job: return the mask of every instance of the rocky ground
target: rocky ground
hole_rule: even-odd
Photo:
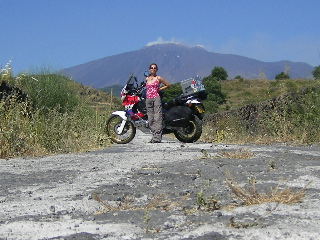
[[[34,158],[0,159],[0,239],[199,239],[203,240],[216,239],[319,239],[320,214],[320,153],[319,146],[295,147],[280,145],[259,146],[200,143],[184,144],[167,138],[160,144],[147,143],[151,136],[140,133],[131,143],[123,145],[115,145],[107,149],[79,154],[67,154]],[[298,203],[288,204],[270,202],[245,206],[233,196],[226,182],[228,171],[233,179],[232,184],[239,183],[238,187],[246,188],[255,183],[255,187],[259,194],[270,192],[271,187],[279,187],[279,191],[288,188],[294,191],[290,194],[298,193],[305,188],[305,196]]]

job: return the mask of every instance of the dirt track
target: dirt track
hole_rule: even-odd
[[[301,147],[210,144],[199,143],[183,144],[173,140],[166,139],[160,144],[147,143],[151,136],[140,133],[133,142],[125,145],[116,145],[104,150],[78,154],[69,154],[37,158],[0,160],[0,239],[202,239],[318,239],[320,234],[320,152],[318,146],[310,147]],[[304,187],[311,181],[306,190],[306,195],[302,202],[289,205],[273,203],[269,203],[225,209],[224,207],[240,202],[229,196],[231,192],[226,183],[225,170],[230,172],[235,181],[242,187],[255,180],[257,190],[263,192],[279,184],[283,188],[288,187],[298,190]],[[221,209],[208,211],[204,208],[197,210],[196,198],[202,190],[204,198],[211,196],[217,200]],[[237,154],[253,154],[249,159],[226,158],[226,153]],[[232,219],[239,228],[229,226]]]

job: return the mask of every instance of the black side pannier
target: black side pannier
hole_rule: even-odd
[[[167,124],[174,127],[181,127],[186,125],[189,121],[192,115],[192,111],[189,107],[185,106],[175,106],[166,111],[164,120],[166,124]]]
[[[182,96],[179,96],[165,103],[163,107],[165,109],[170,109],[175,106],[183,106],[183,105],[187,100],[186,98],[181,95]]]

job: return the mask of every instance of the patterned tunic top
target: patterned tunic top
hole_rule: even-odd
[[[150,83],[146,82],[146,98],[154,98],[159,97],[159,93],[158,93],[160,85],[160,83],[158,79],[152,83],[148,84]]]

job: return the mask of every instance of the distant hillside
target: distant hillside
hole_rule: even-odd
[[[111,92],[113,96],[115,96],[119,97],[121,92],[123,88],[123,85],[113,85],[106,87],[98,89],[104,91],[109,94],[111,94]]]
[[[149,64],[154,62],[158,64],[159,68],[158,74],[162,76],[169,82],[174,83],[197,75],[204,76],[208,76],[213,68],[217,66],[225,69],[231,79],[238,75],[248,79],[255,79],[260,78],[261,71],[264,73],[267,79],[274,79],[275,76],[284,70],[287,64],[290,68],[289,74],[291,78],[311,78],[314,67],[308,64],[300,62],[281,61],[275,62],[265,62],[241,56],[229,54],[220,54],[207,51],[200,47],[189,47],[177,44],[160,44],[141,48],[142,49],[103,58],[72,67],[61,70],[61,73],[84,85],[96,88],[102,88],[114,85],[124,85],[130,73],[136,75],[142,82],[144,71],[148,70]]]

